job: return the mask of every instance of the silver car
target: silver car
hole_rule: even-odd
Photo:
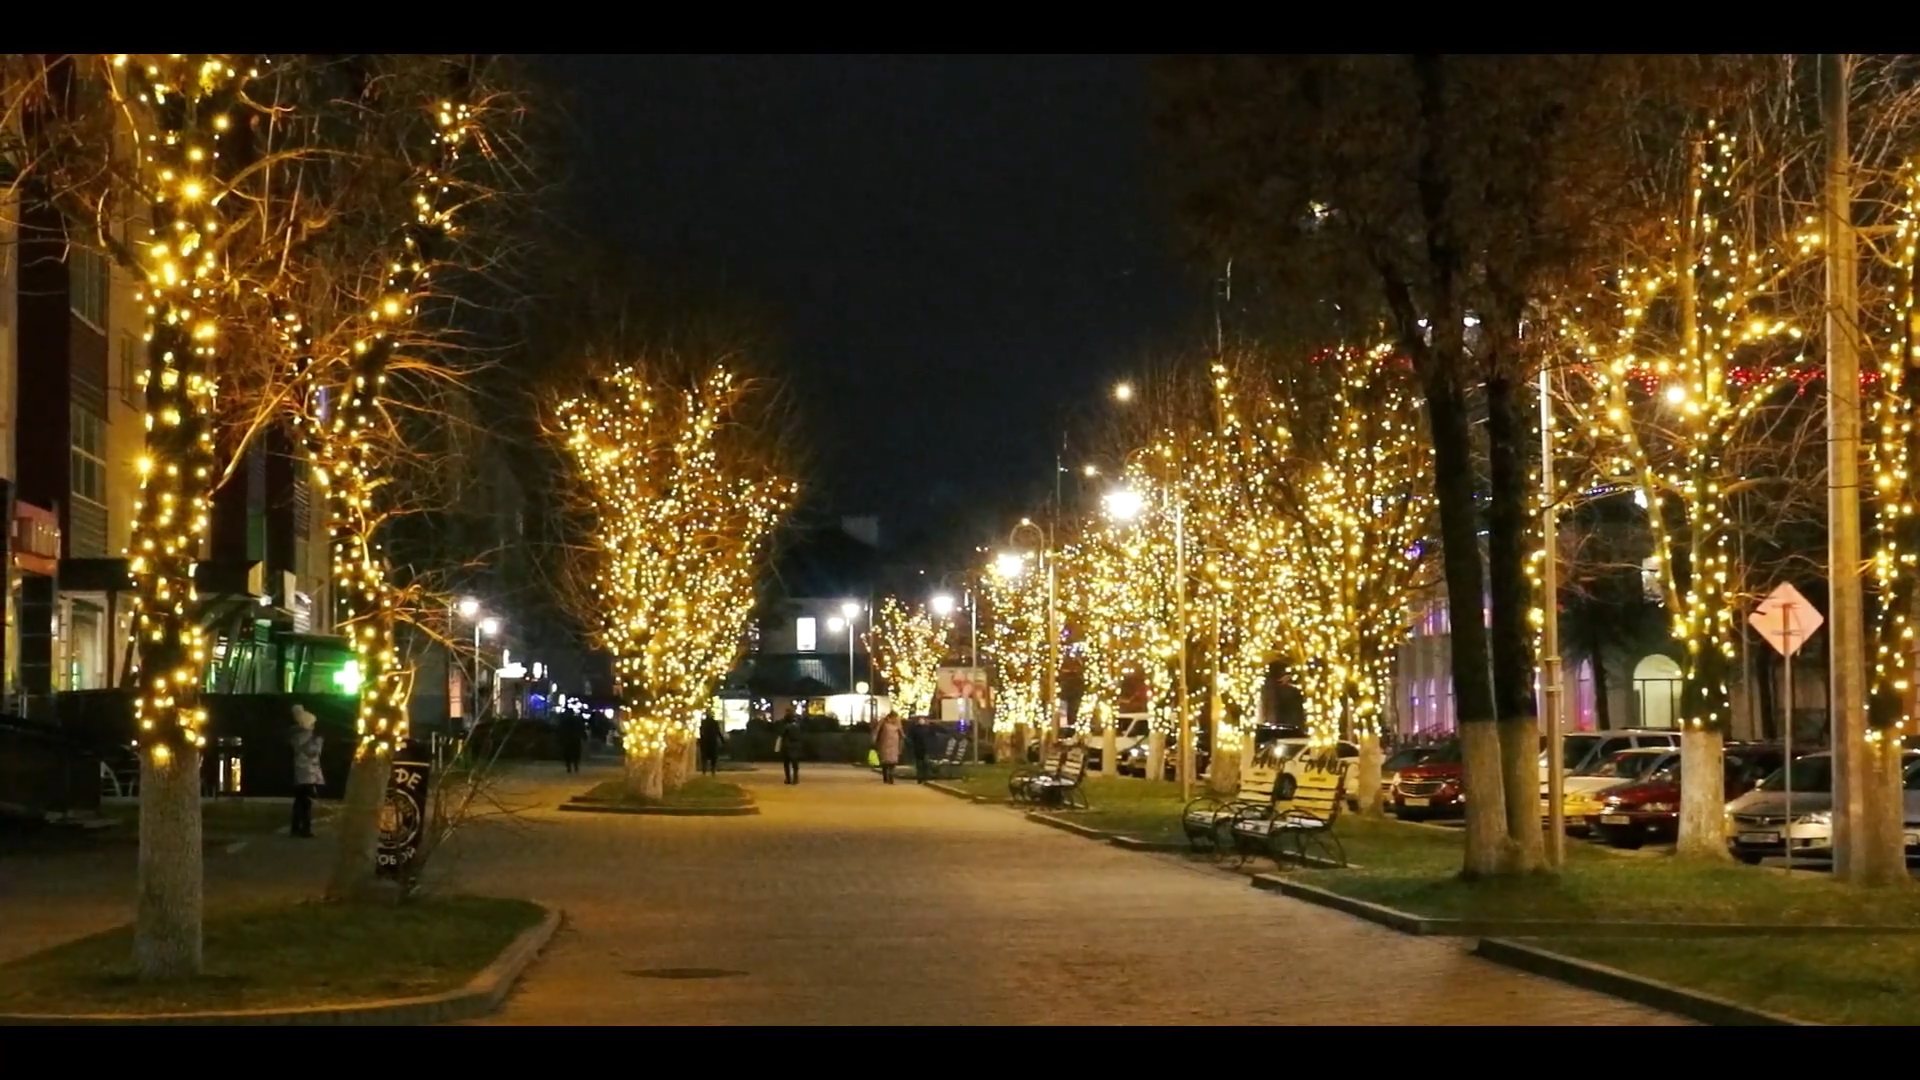
[[[1792,764],[1792,821],[1789,825],[1786,787],[1787,769],[1776,770],[1755,789],[1732,800],[1726,806],[1728,842],[1731,852],[1744,863],[1757,864],[1765,857],[1785,855],[1789,841],[1795,857],[1831,858],[1832,851],[1832,756],[1827,751],[1796,758]],[[1905,768],[1904,817],[1908,857],[1920,856],[1920,750],[1908,750],[1903,756]]]

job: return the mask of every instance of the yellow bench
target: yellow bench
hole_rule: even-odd
[[[1331,750],[1307,760],[1295,759],[1299,770],[1282,772],[1274,802],[1267,814],[1240,818],[1233,825],[1235,845],[1243,854],[1264,851],[1278,864],[1288,858],[1307,864],[1347,865],[1343,847],[1333,829],[1345,804],[1345,771]]]

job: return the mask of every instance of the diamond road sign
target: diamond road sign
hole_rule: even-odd
[[[1783,583],[1766,598],[1749,618],[1749,622],[1782,656],[1793,656],[1824,623],[1824,619],[1811,603],[1789,583]]]

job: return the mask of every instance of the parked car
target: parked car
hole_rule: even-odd
[[[1381,790],[1390,803],[1392,792],[1402,771],[1425,762],[1433,757],[1443,744],[1432,744],[1404,747],[1387,756],[1382,764],[1381,777]]]
[[[1793,857],[1830,858],[1832,853],[1832,756],[1827,751],[1796,758],[1790,768],[1779,768],[1754,789],[1726,804],[1730,851],[1743,862],[1756,864],[1766,857],[1786,855],[1790,844]],[[1906,771],[1904,799],[1906,844],[1910,856],[1920,848],[1920,750],[1907,750],[1903,755]],[[1789,775],[1792,781],[1791,806],[1786,792]]]
[[[1150,739],[1142,738],[1122,755],[1118,771],[1121,776],[1147,777],[1150,746]],[[1264,755],[1274,743],[1284,739],[1297,738],[1303,746],[1306,740],[1298,730],[1274,725],[1262,725],[1254,731],[1255,756]],[[1208,735],[1204,728],[1195,730],[1195,774],[1205,776],[1210,762],[1210,749]],[[1168,738],[1164,742],[1163,779],[1171,781],[1178,779],[1175,740]]]
[[[1613,847],[1634,850],[1649,842],[1670,843],[1677,839],[1683,772],[1677,757],[1639,780],[1603,791],[1600,810],[1586,816],[1590,832]],[[1724,752],[1724,792],[1733,799],[1749,791],[1784,763],[1784,751],[1771,745],[1729,745]]]
[[[1116,756],[1120,764],[1119,773],[1127,775],[1128,754],[1134,747],[1142,745],[1150,730],[1150,721],[1146,714],[1120,714],[1115,718],[1117,734],[1115,738]],[[1097,771],[1101,768],[1104,757],[1104,737],[1097,734],[1089,737],[1087,748],[1087,763],[1089,769]]]
[[[1432,753],[1419,763],[1400,768],[1390,796],[1390,809],[1401,820],[1421,820],[1433,817],[1459,816],[1464,813],[1464,795],[1461,788],[1462,766],[1461,748],[1457,739],[1432,748]]]
[[[1638,781],[1679,762],[1679,750],[1662,747],[1645,747],[1621,751],[1591,770],[1563,776],[1563,820],[1566,831],[1572,835],[1586,835],[1589,831],[1588,817],[1600,813],[1607,790]],[[1542,820],[1546,821],[1550,812],[1548,785],[1543,782],[1540,791]]]
[[[1677,731],[1657,729],[1622,729],[1593,732],[1569,732],[1562,735],[1562,757],[1564,774],[1569,775],[1590,773],[1622,751],[1646,747],[1680,748],[1680,736]],[[1548,780],[1549,762],[1546,736],[1542,736],[1539,764],[1542,785]]]

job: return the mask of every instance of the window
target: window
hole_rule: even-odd
[[[110,277],[105,259],[99,253],[75,247],[69,249],[68,259],[71,311],[95,328],[105,331],[107,323],[107,301]]]
[[[131,407],[138,408],[143,407],[141,380],[144,369],[144,352],[140,338],[133,333],[122,333],[120,341],[120,365],[121,395],[123,402]]]
[[[796,620],[796,651],[803,652],[812,652],[817,650],[817,628],[816,619],[809,617],[802,617]]]
[[[104,506],[106,501],[103,425],[100,418],[80,407],[71,409],[72,443],[70,486],[72,497]]]

